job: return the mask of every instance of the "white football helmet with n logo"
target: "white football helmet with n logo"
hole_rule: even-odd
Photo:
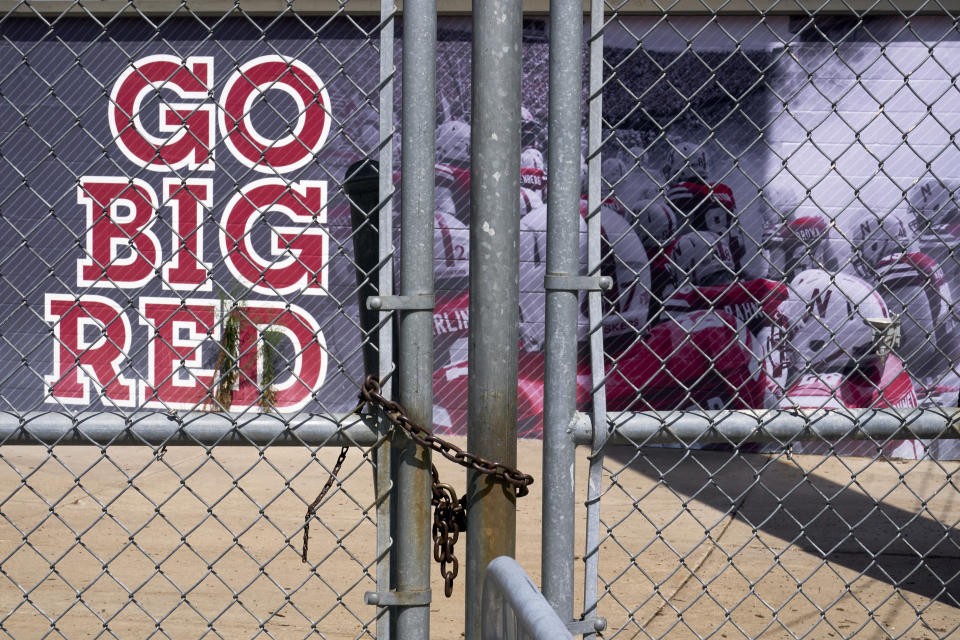
[[[661,199],[642,201],[636,205],[634,212],[635,218],[636,231],[646,249],[650,255],[663,251],[669,247],[679,227],[677,217],[672,208]]]
[[[910,242],[906,226],[901,219],[895,216],[892,212],[882,217],[878,217],[868,212],[867,216],[856,224],[851,242],[857,253],[852,263],[860,276],[867,279],[874,280],[878,277],[877,268],[881,261],[888,256],[904,251]]]
[[[671,158],[669,164],[674,174],[673,179],[678,182],[697,181],[708,183],[710,178],[710,165],[708,156],[705,146],[687,142],[681,142],[677,144],[673,144],[671,150]]]
[[[954,181],[944,182],[937,178],[928,178],[911,189],[908,198],[909,211],[914,215],[910,225],[913,232],[919,235],[932,233],[941,234],[947,231],[945,226],[960,220],[960,185]]]
[[[779,311],[787,328],[786,349],[790,377],[813,373],[844,372],[856,363],[862,362],[876,354],[878,345],[875,327],[889,323],[890,317],[887,307],[875,289],[859,278],[843,273],[833,274],[816,268],[800,272],[790,284],[789,298],[780,305]]]
[[[463,166],[468,166],[470,162],[471,126],[465,122],[452,120],[440,125],[436,130],[435,139],[436,161],[442,163],[448,163]]]
[[[689,284],[696,286],[710,286],[730,283],[735,279],[736,271],[727,240],[716,233],[705,231],[693,231],[681,235],[672,246],[669,253],[671,267],[677,287]]]

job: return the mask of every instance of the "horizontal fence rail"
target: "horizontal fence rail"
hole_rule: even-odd
[[[355,415],[331,416],[304,416],[300,419],[288,420],[266,415],[235,418],[221,414],[149,414],[139,417],[99,413],[73,416],[55,413],[38,413],[19,416],[0,414],[0,445],[39,444],[50,446],[143,446],[288,446],[346,446],[371,447],[378,443],[375,419]]]
[[[638,445],[642,444],[749,443],[777,443],[785,446],[801,441],[873,440],[879,442],[904,439],[960,438],[960,412],[953,409],[850,409],[834,411],[819,410],[745,411],[632,412],[608,413],[605,422],[606,432],[601,431],[599,438],[591,417],[583,413],[576,413],[569,427],[577,444],[595,446],[599,443]]]

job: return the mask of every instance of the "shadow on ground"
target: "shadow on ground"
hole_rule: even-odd
[[[822,476],[825,471],[806,457],[807,469],[799,461],[784,454],[768,455],[646,447],[636,448],[619,446],[607,448],[605,466],[614,471],[620,463],[681,494],[724,513],[729,513],[758,532],[780,538],[810,554],[898,588],[960,609],[960,532],[955,526],[960,516],[960,491],[955,464],[945,470],[931,462],[933,482],[927,473],[924,488],[912,487],[908,465],[898,465],[896,472],[885,459],[870,464],[887,465],[892,482],[883,491],[864,487],[864,472],[869,469],[864,459],[851,460],[848,468],[835,464],[831,466],[832,480]],[[925,505],[935,498],[949,507],[939,521]],[[890,504],[896,491],[896,501],[916,504],[916,511]],[[906,476],[906,486],[893,486]],[[910,487],[916,496],[904,492]],[[837,468],[846,477],[838,477]]]

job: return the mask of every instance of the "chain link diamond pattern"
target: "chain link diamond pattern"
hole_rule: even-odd
[[[37,435],[27,447],[15,434],[0,442],[0,480],[6,489],[0,503],[0,633],[9,638],[124,637],[374,637],[379,611],[363,602],[363,592],[376,590],[378,554],[372,455],[354,446],[310,522],[310,562],[300,562],[304,513],[335,464],[337,449],[297,433],[311,418],[333,420],[352,411],[362,378],[363,333],[358,314],[358,290],[378,274],[367,265],[358,279],[349,199],[343,187],[351,164],[380,154],[379,103],[387,78],[380,78],[380,32],[393,22],[349,14],[349,2],[327,16],[298,12],[292,5],[268,16],[234,9],[217,16],[184,5],[163,16],[132,5],[113,15],[80,1],[58,14],[42,3],[26,2],[0,18],[0,359],[0,410],[23,428],[65,415],[90,438],[88,446],[60,446]],[[135,424],[151,411],[165,414],[196,442],[193,446],[146,444],[133,430],[107,443],[96,439],[98,411]],[[280,447],[244,442],[244,427],[267,420],[288,427]],[[228,440],[190,429],[196,417],[216,413],[237,427]]]
[[[752,410],[759,417],[781,410],[842,411],[873,407],[955,407],[958,395],[955,290],[958,281],[955,148],[948,124],[960,108],[946,61],[953,51],[954,23],[949,15],[741,16],[670,14],[640,16],[621,13],[621,3],[605,3],[602,77],[587,102],[602,104],[602,132],[588,147],[602,158],[602,194],[588,215],[599,217],[602,229],[600,271],[618,282],[604,297],[602,317],[590,325],[604,334],[604,394],[608,411],[658,411],[665,429],[683,421],[670,411]],[[608,418],[609,443],[596,453],[591,467],[603,481],[591,488],[586,504],[600,513],[593,547],[588,543],[586,567],[597,566],[596,614],[607,618],[606,638],[757,638],[949,637],[958,630],[954,612],[960,604],[960,540],[956,533],[957,461],[960,447],[948,427],[937,438],[910,441],[908,418],[899,433],[850,431],[841,439],[764,438],[763,442],[710,432],[665,442],[661,431],[639,436],[615,413]]]

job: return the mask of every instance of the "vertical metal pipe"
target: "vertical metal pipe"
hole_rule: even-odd
[[[519,296],[520,116],[522,0],[474,0],[473,9],[470,264],[470,324],[469,345],[468,450],[482,457],[516,466],[516,442],[519,318]],[[499,555],[515,555],[516,504],[512,490],[473,471],[468,472],[467,492],[469,504],[465,590],[466,602],[465,631],[467,640],[479,639],[483,575],[488,563]]]
[[[383,84],[379,97],[379,165],[380,169],[378,192],[382,205],[379,210],[378,229],[378,257],[385,262],[378,275],[378,290],[381,295],[393,295],[393,260],[387,258],[393,251],[393,210],[392,206],[393,178],[394,94],[395,55],[394,26],[395,0],[381,0],[380,61],[380,77]],[[377,592],[388,592],[392,585],[393,542],[392,505],[394,471],[392,447],[387,439],[377,451],[376,463],[377,545]],[[393,322],[388,320],[380,329],[378,338],[379,350],[378,373],[382,376],[393,369]],[[394,620],[389,609],[385,609],[377,619],[376,633],[378,640],[391,640]],[[386,397],[392,397],[392,379],[388,379],[382,387]],[[380,431],[384,436],[391,427],[386,420],[381,420]]]
[[[436,0],[408,0],[404,3],[402,73],[402,150],[401,163],[402,199],[400,295],[433,295],[433,254],[436,78],[435,67],[436,41]],[[395,583],[398,592],[423,591],[430,589],[431,527],[430,508],[431,492],[430,453],[407,439],[401,447],[397,460],[396,537],[394,541],[397,574]],[[397,382],[400,402],[412,420],[428,429],[432,427],[433,317],[431,310],[399,312],[399,374]],[[397,638],[417,640],[429,638],[429,604],[400,607],[395,612]]]
[[[562,621],[571,621],[573,614],[573,597],[575,513],[574,482],[575,444],[569,427],[576,408],[577,334],[578,296],[576,291],[547,291],[546,296],[545,341],[542,548],[542,586],[545,597]],[[579,271],[579,244],[580,156],[583,18],[581,0],[551,0],[550,12],[548,167],[547,273],[551,275],[576,275]]]
[[[598,593],[600,496],[602,492],[603,456],[601,451],[607,436],[602,332],[592,333],[590,346],[593,388],[597,390],[593,395],[594,454],[591,458],[588,475],[587,500],[587,523],[584,580],[584,616],[588,618],[597,616]],[[604,0],[591,0],[590,15],[588,115],[588,211],[595,212],[599,211],[601,192],[601,159],[600,155],[602,110]],[[590,237],[587,265],[592,268],[600,262],[600,242],[599,215],[595,215],[588,229]],[[589,312],[591,326],[600,321],[600,294],[592,295]],[[596,634],[584,634],[586,640],[594,638]]]
[[[380,35],[380,78],[384,83],[379,95],[379,138],[380,142],[379,161],[379,195],[382,204],[379,210],[378,231],[378,255],[383,264],[379,272],[378,285],[380,295],[394,295],[393,268],[393,235],[394,147],[395,124],[394,101],[395,53],[394,18],[396,13],[395,0],[381,0],[381,19],[383,23]],[[380,328],[379,343],[379,370],[382,376],[394,368],[394,322],[388,318]],[[392,378],[382,383],[382,391],[386,397],[392,397]]]

